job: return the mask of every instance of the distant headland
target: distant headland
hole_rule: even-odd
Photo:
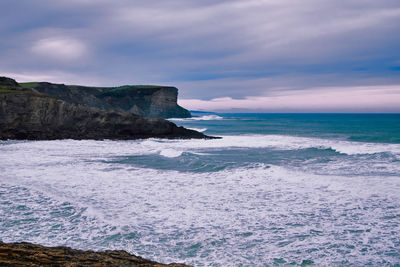
[[[5,77],[0,77],[0,139],[52,140],[57,139],[117,139],[122,140],[148,138],[152,137],[161,138],[210,138],[202,133],[192,130],[177,126],[161,117],[190,117],[190,112],[177,105],[177,91],[176,87],[148,86],[97,87],[69,86],[62,84],[53,84],[45,82],[36,83],[18,83],[13,79]]]
[[[64,101],[71,104],[88,106],[104,110],[112,110],[121,111],[152,118],[186,118],[191,117],[190,112],[177,104],[178,89],[176,87],[152,85],[127,85],[116,87],[94,87],[75,85],[56,84],[47,82],[30,82],[28,83],[18,83],[21,87],[34,90],[38,92]]]

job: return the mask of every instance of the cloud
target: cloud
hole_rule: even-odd
[[[248,96],[274,96],[284,94],[291,92],[303,92],[307,90],[316,90],[319,88],[324,88],[324,90],[334,90],[345,87],[369,87],[379,85],[379,87],[396,85],[400,84],[399,77],[395,76],[377,77],[360,73],[356,73],[349,77],[346,73],[310,73],[306,75],[302,73],[293,74],[289,73],[278,75],[270,75],[269,77],[243,78],[229,78],[192,81],[178,81],[170,84],[176,86],[180,89],[178,94],[183,98],[191,98],[207,100],[229,96],[236,99]]]
[[[400,85],[394,86],[380,86],[358,87],[317,88],[313,88],[306,90],[283,92],[279,95],[261,97],[257,96],[249,96],[242,99],[233,99],[229,97],[215,98],[208,101],[197,99],[183,99],[179,100],[179,104],[191,110],[226,111],[231,111],[243,110],[247,111],[282,112],[346,112],[400,112]]]
[[[342,2],[306,0],[301,2],[286,0],[281,1],[242,1],[218,2],[200,6],[191,0],[184,4],[180,1],[181,6],[157,4],[152,3],[147,5],[139,4],[113,8],[111,19],[115,28],[130,29],[133,34],[162,41],[167,45],[165,49],[170,49],[169,44],[173,44],[182,54],[186,51],[192,53],[195,48],[200,51],[210,51],[224,49],[231,52],[232,60],[262,60],[285,56],[289,53],[290,57],[303,55],[307,58],[311,55],[328,57],[331,55],[320,53],[334,50],[339,45],[336,41],[329,45],[325,45],[319,49],[311,49],[319,46],[321,42],[334,41],[349,33],[354,34],[359,37],[367,38],[371,32],[383,31],[381,25],[394,25],[399,18],[400,9],[382,5],[378,7],[369,1],[358,4],[354,1]],[[190,46],[183,45],[190,42]],[[350,51],[354,48],[349,45]],[[183,44],[177,46],[177,42]]]
[[[188,99],[208,99],[224,97],[243,98],[250,95],[260,97],[270,96],[282,90],[300,91],[309,88],[355,86],[392,85],[400,84],[397,65],[400,60],[400,4],[398,0],[377,1],[339,0],[250,0],[210,1],[178,0],[164,1],[116,0],[111,2],[103,0],[39,0],[33,3],[27,0],[15,1],[5,0],[0,3],[0,9],[11,11],[0,19],[0,32],[3,37],[0,46],[0,69],[10,73],[34,73],[44,75],[53,71],[65,75],[64,83],[75,82],[77,76],[98,77],[108,85],[145,83],[175,85],[180,88],[180,95]],[[11,12],[23,9],[31,10],[21,18]]]
[[[50,38],[40,39],[33,44],[32,48],[32,52],[41,57],[47,58],[64,62],[69,62],[78,60],[87,55],[87,49],[86,45],[82,42],[76,39],[64,37],[52,37]]]

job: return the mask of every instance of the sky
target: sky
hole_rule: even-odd
[[[141,0],[0,0],[0,75],[15,78],[18,82],[33,81],[47,81],[59,83],[101,86],[118,86],[128,84],[155,84],[176,86],[179,90],[179,104],[191,110],[235,112],[400,112],[400,0],[243,0],[217,1],[171,0],[167,1]]]

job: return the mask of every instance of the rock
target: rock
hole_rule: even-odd
[[[189,111],[177,105],[177,101],[178,89],[174,87],[152,86],[124,86],[122,87],[118,87],[96,96],[112,107],[110,108],[125,111],[126,111],[147,117],[158,118],[183,118],[192,117]]]
[[[14,80],[10,78],[6,77],[0,77],[0,86],[7,86],[12,88],[15,87],[19,87],[19,84]]]
[[[75,105],[39,92],[37,83],[29,83],[22,86],[12,79],[5,77],[0,77],[0,140],[11,139],[45,140],[60,139],[136,139],[153,137],[160,138],[213,138],[196,131],[177,126],[173,123],[163,119],[147,118],[127,112],[112,110],[108,111],[83,105]],[[58,92],[65,94],[63,98],[79,99],[76,93],[70,95],[68,90],[62,90]],[[63,86],[48,84],[46,88]],[[93,104],[97,98],[93,96]],[[98,90],[94,88],[90,90]]]
[[[135,114],[153,118],[182,118],[191,117],[190,112],[177,104],[178,89],[174,87],[162,86],[151,86],[147,85],[131,86],[132,85],[117,87],[98,87],[78,86],[59,84],[54,84],[46,82],[38,83],[22,83],[21,85],[27,88],[31,88],[39,92],[65,101],[72,104],[76,104],[85,105],[105,110],[115,110],[129,112]]]
[[[64,101],[31,91],[15,90],[0,90],[0,139],[18,139],[41,140],[64,139],[136,139],[153,137],[162,138],[209,138],[202,133],[177,126],[173,123],[163,119],[147,118],[129,113],[116,111],[106,111],[95,108],[84,106],[71,104]]]
[[[4,243],[0,241],[0,266],[72,266],[76,267],[81,266],[127,266],[150,267],[189,267],[188,265],[173,263],[166,265],[149,260],[133,255],[121,250],[99,252],[78,250],[67,247],[48,247],[24,242],[20,243]]]

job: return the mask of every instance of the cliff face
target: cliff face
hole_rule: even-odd
[[[61,99],[69,103],[85,105],[98,108],[105,110],[115,110],[129,112],[135,114],[153,118],[191,117],[190,112],[176,104],[177,102],[178,89],[174,87],[154,86],[130,86],[112,87],[108,88],[100,87],[73,86],[61,84],[54,84],[43,82],[41,83],[22,83],[22,86],[33,89],[41,93]]]
[[[17,83],[13,84],[11,79],[7,80],[0,80],[0,139],[25,139],[40,140],[63,139],[133,139],[153,137],[168,138],[206,138],[206,136],[198,132],[181,127],[177,127],[174,123],[161,119],[147,118],[126,112],[114,111],[116,110],[108,111],[81,105],[76,105],[39,93],[33,89],[21,88]]]

